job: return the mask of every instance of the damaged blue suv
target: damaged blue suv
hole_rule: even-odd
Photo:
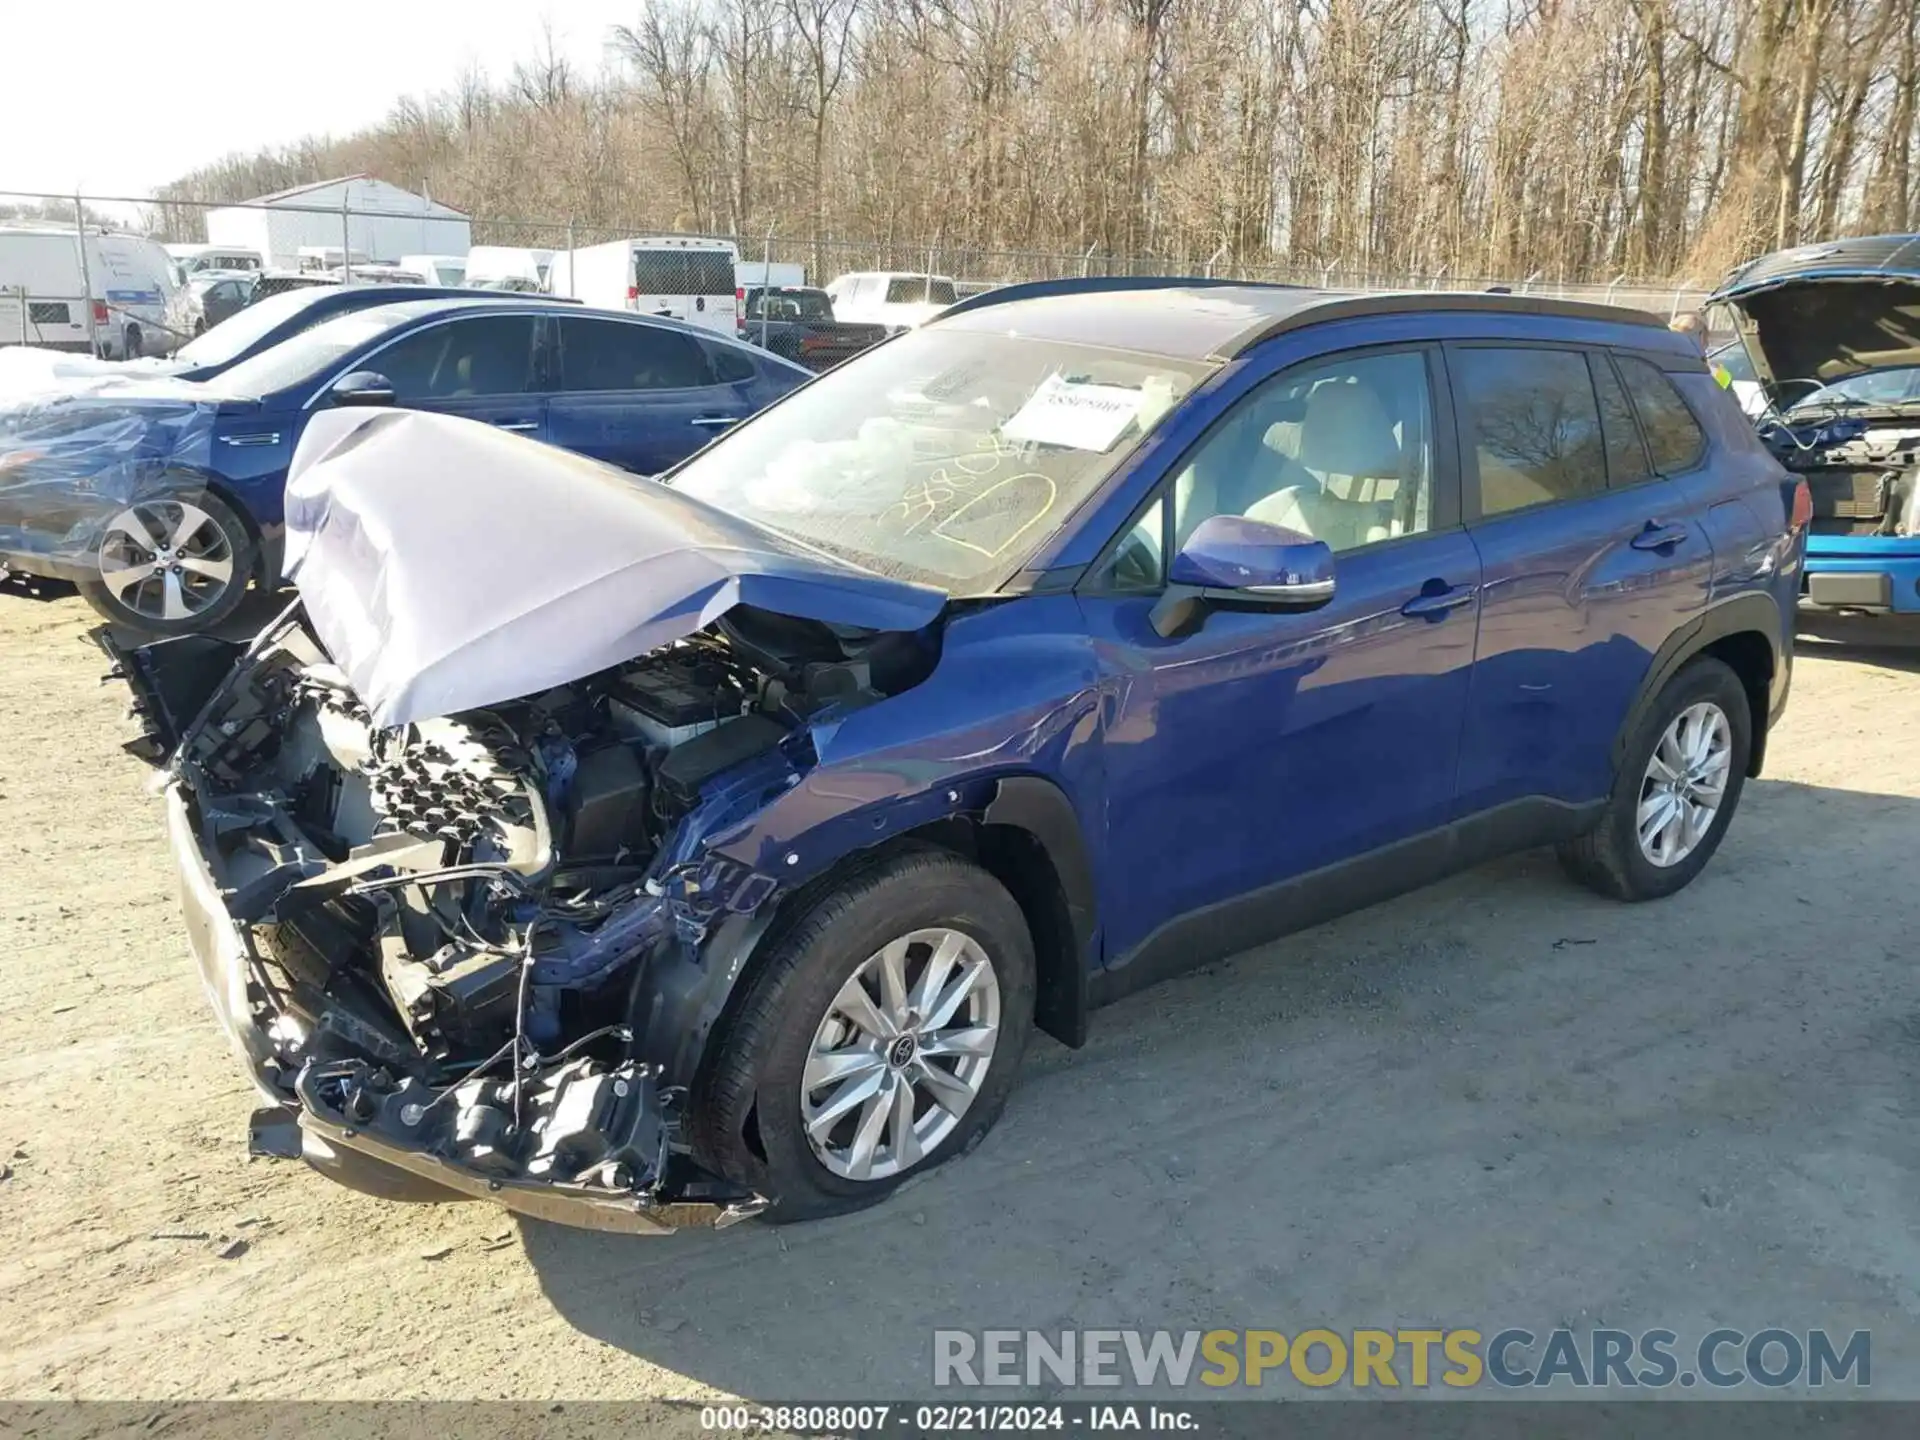
[[[1050,282],[982,295],[830,372],[655,483],[446,415],[346,409],[312,417],[287,487],[288,560],[302,599],[246,648],[195,635],[122,656],[169,766],[168,810],[190,934],[214,1006],[263,1097],[253,1143],[382,1195],[485,1199],[556,1222],[632,1233],[854,1209],[974,1144],[1002,1111],[1034,1026],[1078,1046],[1093,1008],[1143,984],[1518,848],[1554,842],[1575,878],[1624,901],[1672,895],[1715,853],[1787,696],[1807,504],[1688,342],[1636,312],[1499,295],[1348,296],[1203,281]]]

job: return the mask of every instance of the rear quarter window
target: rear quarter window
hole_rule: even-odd
[[[1704,461],[1708,440],[1697,418],[1668,375],[1649,362],[1632,356],[1619,356],[1618,361],[1621,375],[1638,415],[1654,470],[1665,476],[1690,470]],[[1711,378],[1703,374],[1701,378],[1711,385]]]
[[[1687,373],[1668,377],[1687,402],[1709,438],[1710,444],[1724,452],[1770,454],[1758,438],[1755,418],[1743,410],[1738,396],[1729,389],[1723,389],[1712,376]]]

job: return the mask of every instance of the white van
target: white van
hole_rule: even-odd
[[[532,293],[548,293],[551,283],[551,269],[556,252],[548,249],[507,246],[473,246],[466,257],[465,285],[471,288]]]
[[[825,287],[833,305],[835,320],[845,323],[878,324],[893,330],[912,328],[921,324],[958,300],[953,278],[918,272],[857,272],[839,276]]]
[[[416,276],[425,284],[447,287],[459,287],[466,283],[467,257],[441,254],[402,255],[397,267]]]
[[[553,293],[579,299],[591,306],[673,318],[732,337],[736,335],[741,293],[736,278],[737,248],[731,241],[699,237],[670,236],[627,239],[565,252],[555,259]]]
[[[103,358],[120,359],[171,352],[177,342],[165,324],[174,287],[170,258],[159,244],[142,236],[88,230],[85,235],[86,265],[83,272],[79,237],[73,229],[24,225],[0,227],[0,344],[28,344],[86,353],[96,342]]]

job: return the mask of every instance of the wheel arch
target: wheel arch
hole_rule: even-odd
[[[249,579],[258,583],[265,590],[270,590],[281,581],[285,532],[283,525],[263,526],[240,488],[213,470],[183,468],[175,472],[192,480],[217,496],[238,518],[253,540],[256,552],[254,572]]]
[[[1613,766],[1617,772],[1629,740],[1668,682],[1689,662],[1704,654],[1725,662],[1739,679],[1748,698],[1751,720],[1751,747],[1746,773],[1750,778],[1761,774],[1769,727],[1769,700],[1775,675],[1784,661],[1780,608],[1771,595],[1747,592],[1714,605],[1692,622],[1673,634],[1656,654],[1618,730],[1612,750]]]
[[[788,931],[822,898],[854,876],[906,850],[934,848],[955,853],[984,869],[1007,888],[1024,915],[1034,945],[1036,969],[1035,1024],[1070,1048],[1084,1045],[1097,923],[1091,865],[1076,811],[1058,784],[1037,775],[1016,775],[996,779],[987,801],[977,809],[933,819],[868,846],[850,849],[799,885],[750,914],[730,914],[696,947],[684,945],[636,969],[629,1009],[635,1031],[634,1054],[663,1067],[669,1084],[691,1084],[710,1062],[761,964]]]

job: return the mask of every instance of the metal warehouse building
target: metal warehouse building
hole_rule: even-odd
[[[470,220],[461,212],[368,175],[358,174],[286,189],[240,206],[211,209],[205,217],[207,239],[211,244],[252,249],[263,254],[272,268],[296,268],[302,246],[343,246],[370,261],[391,261],[408,254],[465,254],[471,246]]]

